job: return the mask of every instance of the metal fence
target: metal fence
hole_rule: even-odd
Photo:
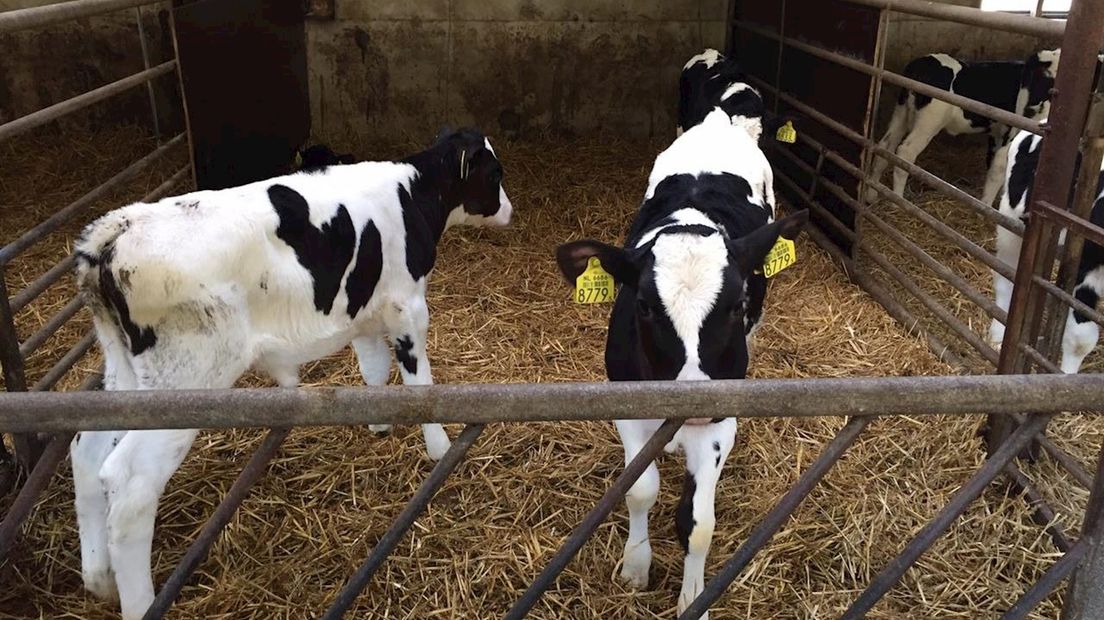
[[[1054,262],[1076,265],[1079,243],[1057,244],[1057,227],[1068,227],[1071,236],[1104,241],[1104,234],[1083,219],[1087,211],[1079,200],[1071,212],[1050,205],[1067,205],[1079,141],[1087,131],[1086,168],[1101,151],[1098,127],[1086,122],[1092,68],[1075,58],[1095,58],[1095,41],[1104,40],[1104,0],[1076,0],[1068,24],[909,0],[845,0],[879,10],[879,38],[883,47],[889,10],[1062,39],[1064,51],[1050,123],[1044,127],[995,108],[919,84],[883,69],[884,53],[871,65],[818,45],[734,19],[731,26],[872,77],[869,106],[875,106],[884,81],[941,99],[1020,129],[1048,134],[1027,225],[1004,217],[951,184],[879,147],[871,140],[872,113],[862,132],[849,128],[763,78],[756,84],[786,105],[819,122],[863,149],[862,165],[803,133],[800,142],[819,154],[812,165],[781,147],[772,156],[787,158],[814,179],[809,187],[782,173],[778,182],[807,201],[826,223],[852,243],[852,252],[844,251],[819,230],[810,233],[889,313],[913,330],[920,322],[859,258],[872,260],[998,371],[998,375],[856,379],[609,384],[441,386],[95,393],[99,377],[88,379],[77,393],[50,390],[95,343],[89,333],[28,391],[22,361],[80,310],[80,301],[72,301],[21,344],[13,317],[72,268],[72,257],[59,262],[22,291],[11,294],[3,287],[3,269],[16,257],[188,138],[178,135],[0,250],[0,356],[9,393],[0,398],[0,432],[12,433],[28,475],[0,526],[1,561],[63,458],[74,432],[103,429],[272,427],[156,597],[145,618],[162,618],[293,426],[442,422],[466,426],[322,617],[341,618],[488,424],[515,421],[601,420],[663,416],[668,418],[504,616],[522,619],[688,417],[707,409],[722,417],[847,416],[849,420],[763,519],[680,618],[698,618],[719,598],[876,416],[923,414],[990,414],[989,457],[947,504],[871,581],[842,617],[862,618],[993,480],[1003,476],[1033,502],[1036,518],[1063,555],[1003,617],[1022,618],[1066,578],[1073,576],[1064,614],[1069,618],[1104,618],[1104,543],[1104,451],[1094,475],[1042,435],[1049,418],[1062,411],[1104,410],[1104,375],[1054,375],[1055,335],[1043,332],[1045,312],[1078,304],[1069,293],[1070,279],[1049,280]],[[825,163],[833,164],[920,219],[984,265],[1017,279],[1012,306],[1006,315],[980,292],[872,211],[862,192],[849,191],[822,173]],[[1019,265],[1008,265],[866,173],[874,152],[903,167],[923,183],[958,200],[992,222],[1026,236]],[[1000,352],[994,350],[937,299],[926,292],[817,200],[819,187],[853,209],[861,225],[878,229],[1009,329]],[[1034,441],[1091,492],[1080,539],[1073,541],[1054,520],[1054,511],[1014,461]],[[0,138],[18,134],[179,68],[174,60],[0,126]],[[78,0],[61,4],[0,14],[0,34],[151,3],[140,0]],[[935,334],[926,333],[928,343],[942,358],[972,370]],[[166,194],[188,178],[186,167],[148,195],[147,201]],[[43,447],[37,446],[36,434],[49,435]]]

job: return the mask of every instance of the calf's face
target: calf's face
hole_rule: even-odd
[[[438,137],[438,143],[445,143],[444,156],[445,169],[456,175],[455,196],[460,205],[449,214],[448,225],[459,224],[477,226],[505,226],[510,223],[513,209],[502,184],[503,168],[489,140],[479,132],[474,130],[445,131]]]
[[[638,248],[624,249],[591,240],[568,243],[557,249],[557,262],[566,280],[573,285],[592,257],[598,258],[620,287],[611,322],[626,321],[632,342],[616,343],[631,352],[641,377],[651,380],[688,380],[737,379],[746,376],[748,357],[744,316],[748,303],[748,279],[764,277],[756,272],[779,237],[795,238],[809,217],[807,211],[803,211],[767,225],[738,240],[727,240],[718,230],[701,225],[666,226],[653,239]]]

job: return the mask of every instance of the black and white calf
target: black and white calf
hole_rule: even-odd
[[[693,57],[685,64],[680,77],[680,95],[679,99],[677,136],[702,122],[715,108],[719,107],[725,111],[733,124],[744,128],[758,141],[765,132],[771,136],[788,118],[774,115],[767,110],[760,93],[747,82],[747,77],[735,60],[727,58],[715,49],[708,49]]]
[[[338,154],[331,150],[329,146],[322,144],[316,144],[299,151],[297,167],[299,171],[316,172],[324,170],[327,166],[338,165],[346,165],[355,163],[355,157],[351,154]]]
[[[768,281],[757,271],[779,236],[794,239],[808,218],[804,211],[775,222],[770,167],[755,140],[718,110],[674,141],[656,160],[644,202],[632,224],[623,249],[593,240],[568,243],[557,249],[557,262],[567,281],[573,284],[592,256],[598,258],[620,287],[611,315],[605,355],[607,375],[613,381],[738,379],[745,377],[749,360],[748,341],[761,316]],[[705,561],[714,529],[714,495],[723,464],[735,442],[736,419],[691,419],[671,442],[685,451],[687,469],[683,493],[676,517],[676,528],[686,553],[679,613],[703,590]],[[621,577],[636,588],[647,586],[651,555],[647,514],[658,498],[659,472],[653,463],[626,494],[630,522]],[[663,420],[618,420],[616,424],[624,445],[626,464],[632,460]]]
[[[201,191],[149,204],[135,204],[110,212],[87,227],[78,246],[77,280],[83,297],[93,311],[96,333],[105,357],[106,390],[229,388],[251,366],[270,375],[282,386],[296,386],[299,365],[337,351],[352,343],[366,384],[385,384],[391,367],[391,342],[405,384],[432,383],[426,351],[428,312],[425,296],[428,276],[435,263],[437,241],[452,224],[507,225],[513,209],[501,185],[502,168],[488,140],[476,130],[445,131],[429,149],[400,162],[370,162],[324,168],[219,191]],[[84,584],[105,600],[119,598],[124,619],[140,619],[154,597],[150,555],[157,503],[169,478],[181,463],[198,432],[194,430],[80,432],[71,445]],[[440,424],[423,425],[429,456],[439,460],[450,444]]]
[[[904,73],[906,77],[1036,120],[1046,118],[1049,112],[1051,92],[1060,59],[1060,50],[1044,50],[1034,54],[1024,62],[963,62],[945,54],[933,54],[915,59],[906,66]],[[1005,173],[1007,145],[1019,131],[945,102],[902,89],[887,130],[879,145],[912,164],[934,137],[942,131],[952,135],[989,133],[989,144],[987,154],[988,171],[981,200],[991,206],[1001,188]],[[899,195],[904,191],[908,176],[906,169],[894,168],[892,190]],[[885,158],[876,157],[872,172],[874,179],[880,179],[888,163]],[[871,188],[868,192],[868,200],[875,200],[879,194]]]
[[[1022,131],[1011,143],[1008,153],[1005,192],[1000,203],[1000,213],[1019,219],[1023,217],[1030,195],[1038,162],[1042,138]],[[1083,314],[1071,308],[1068,313],[1062,344],[1061,371],[1070,374],[1077,373],[1083,361],[1099,341],[1100,327]],[[1086,240],[1077,274],[1074,296],[1089,307],[1095,308],[1104,294],[1104,248]],[[1013,232],[998,226],[997,231],[997,257],[1014,268],[1018,261],[1023,238]],[[1011,300],[1013,283],[994,271],[994,288],[997,305],[1007,311]],[[1098,226],[1104,226],[1104,167],[1102,167],[1097,186],[1097,197],[1091,212],[1091,221]],[[999,348],[1003,340],[1005,326],[994,318],[990,330],[990,342]]]

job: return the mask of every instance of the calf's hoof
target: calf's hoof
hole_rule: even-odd
[[[117,603],[119,599],[114,574],[109,568],[101,570],[82,572],[82,577],[85,589],[94,596],[103,601],[111,603]]]
[[[649,541],[639,544],[627,544],[625,550],[620,578],[630,587],[637,590],[642,590],[648,587],[651,556],[651,550]]]
[[[383,436],[389,435],[392,429],[392,425],[388,424],[373,424],[369,426],[369,430],[374,433],[378,435]]]

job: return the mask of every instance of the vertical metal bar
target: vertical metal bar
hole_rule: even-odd
[[[1063,59],[1056,78],[1047,137],[1043,140],[1028,214],[1034,202],[1045,201],[1055,205],[1067,205],[1080,138],[1083,131],[1093,79],[1095,75],[1099,43],[1104,37],[1104,0],[1074,0],[1062,43]],[[1044,233],[1051,227],[1041,218],[1033,217],[1028,220],[1017,268],[1004,339],[996,371],[1001,374],[1015,374],[1023,371],[1024,361],[1019,348],[1020,341],[1033,346],[1039,329],[1038,312],[1041,290],[1036,291],[1032,283],[1032,275],[1049,276],[1053,258],[1052,248],[1044,248]],[[987,443],[988,453],[992,456],[1011,431],[1011,420],[1006,416],[990,416]]]
[[[735,553],[706,585],[702,592],[679,617],[678,620],[694,620],[706,613],[710,605],[716,601],[753,558],[762,547],[766,545],[824,476],[854,442],[873,418],[869,417],[851,418],[824,449],[818,457],[755,528]]]
[[[460,462],[485,428],[485,424],[467,424],[464,429],[400,513],[372,550],[369,555],[346,584],[322,617],[323,620],[339,620],[343,617],[369,582],[372,576],[390,554],[417,518],[422,514],[437,491]]]
[[[177,75],[185,126],[185,132],[188,144],[193,184],[193,189],[198,190],[196,156],[189,114],[189,110],[183,77],[175,18],[176,7],[172,6],[168,10],[170,28],[176,64]]]
[[[148,94],[156,143],[160,147],[161,141],[160,120],[152,81],[147,81],[145,86]],[[144,68],[148,70],[150,65],[147,40],[144,27],[141,7],[135,7],[136,20],[139,39]]]
[[[1000,620],[1020,620],[1024,618],[1062,582],[1076,567],[1085,554],[1087,547],[1085,540],[1081,539],[1043,574],[1041,578],[1018,599],[1016,603],[1002,616]]]
[[[27,478],[0,525],[0,564],[4,561],[22,524],[32,511],[38,497],[48,484],[65,455],[74,433],[64,433],[53,436]]]
[[[9,301],[9,296],[6,284],[6,267],[0,264],[0,368],[2,368],[6,389],[10,392],[19,392],[27,390],[23,357],[20,351],[20,345],[13,314]],[[34,434],[26,433],[12,435],[16,460],[24,471],[31,471],[43,449],[43,445]]]
[[[1062,620],[1098,620],[1104,617],[1104,540],[1104,448],[1099,455],[1095,477],[1081,531],[1081,540],[1086,541],[1086,556],[1074,572],[1061,616]]]
[[[206,557],[218,536],[228,523],[237,509],[247,496],[251,487],[263,475],[265,468],[289,433],[290,429],[271,429],[245,466],[226,495],[209,518],[143,616],[143,620],[152,620],[162,618],[174,602],[186,582]]]
[[[883,84],[882,73],[884,69],[888,32],[888,21],[889,11],[883,8],[880,11],[874,54],[874,65],[878,70],[873,77],[873,81],[869,95],[862,136],[864,143],[860,163],[862,172],[857,185],[857,199],[863,211],[868,207],[866,178],[870,176],[871,168],[877,156],[868,143],[873,139],[876,128]],[[861,268],[861,252],[859,246],[863,237],[864,219],[859,217],[854,220],[856,237],[851,249],[852,256]]]
[[[662,424],[601,498],[596,505],[575,528],[548,564],[504,616],[504,620],[520,620],[524,618],[548,588],[618,503],[685,422],[682,420],[667,420]]]
[[[779,1],[780,15],[778,30],[778,44],[776,64],[775,82],[774,86],[778,92],[782,92],[781,85],[781,77],[783,69],[784,42],[786,13],[786,0]],[[780,98],[776,96],[773,105],[773,112],[777,114],[780,107]]]
[[[916,561],[968,507],[970,503],[980,495],[988,485],[1045,424],[1053,414],[1034,415],[1008,437],[967,482],[959,489],[948,503],[933,520],[928,523],[885,568],[877,574],[866,589],[841,617],[841,620],[861,620]]]

